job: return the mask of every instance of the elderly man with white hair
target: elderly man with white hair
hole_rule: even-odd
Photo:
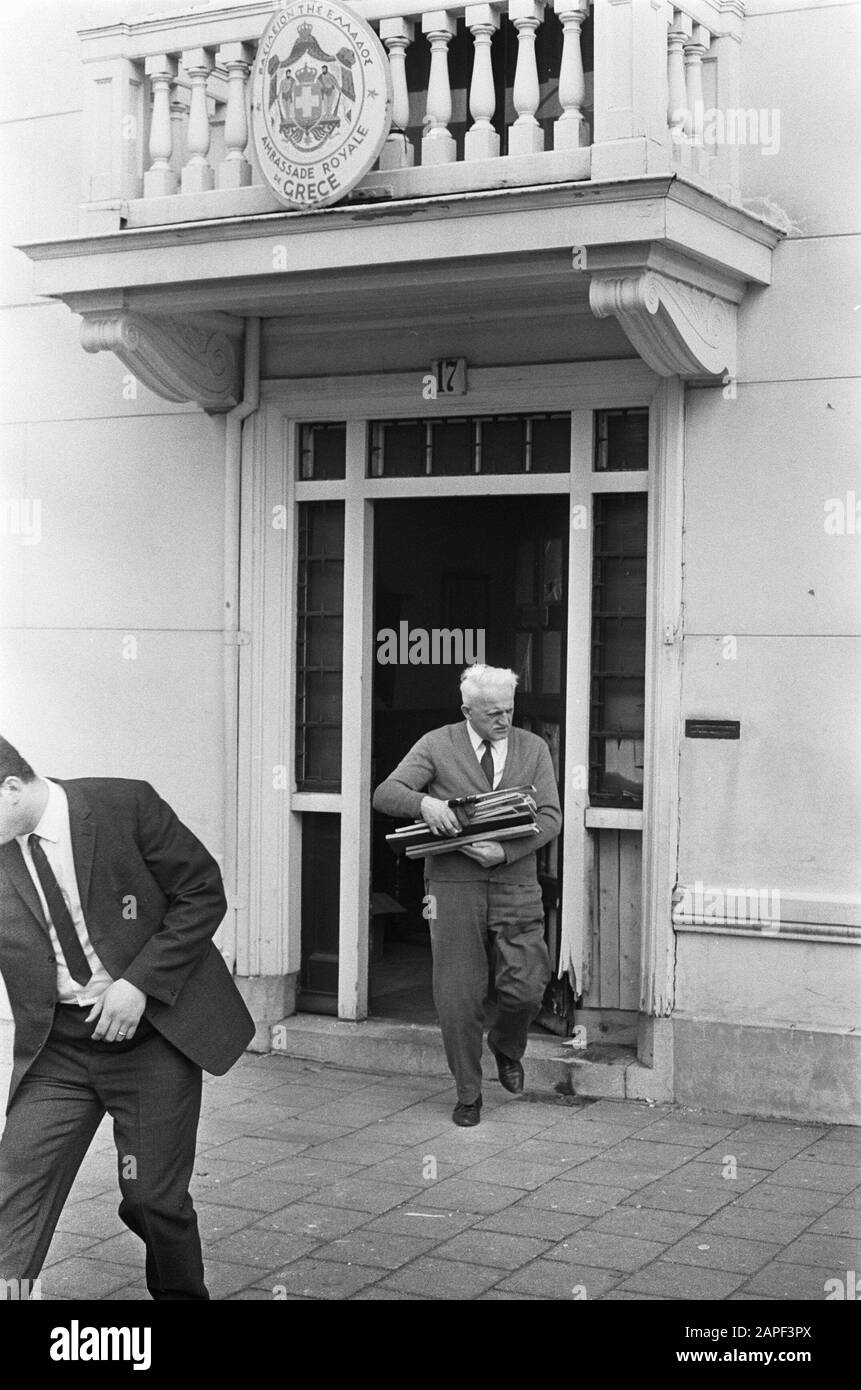
[[[490,971],[495,985],[496,1013],[487,1037],[503,1087],[516,1094],[524,1090],[523,1066],[529,1025],[538,1012],[551,971],[545,942],[542,896],[537,877],[536,850],[560,834],[561,812],[550,752],[541,737],[512,726],[517,677],[513,670],[475,664],[460,678],[463,720],[424,734],[374,794],[374,808],[393,817],[423,819],[436,836],[455,835],[461,829],[448,799],[493,789],[534,785],[539,834],[505,841],[480,841],[425,860],[427,891],[431,896],[431,932],[434,997],[448,1062],[458,1087],[453,1119],[461,1127],[480,1123],[482,1041]]]

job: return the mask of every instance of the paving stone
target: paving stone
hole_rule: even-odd
[[[78,1233],[57,1230],[54,1235],[47,1256],[43,1265],[43,1271],[51,1266],[76,1255],[80,1254],[96,1245],[101,1249],[102,1243],[93,1235],[88,1236]],[[138,1241],[139,1251],[143,1248]]]
[[[504,1149],[505,1155],[515,1161],[532,1161],[557,1167],[560,1173],[564,1170],[574,1167],[595,1157],[599,1151],[596,1147],[572,1142],[568,1143],[549,1140],[546,1132],[536,1138],[532,1138]]]
[[[215,1240],[255,1223],[259,1216],[259,1211],[219,1204],[202,1203],[198,1201],[195,1205],[201,1237],[208,1240]]]
[[[859,1175],[859,1182],[861,1182],[861,1148],[854,1154],[847,1146],[845,1141],[835,1139],[829,1134],[817,1141],[804,1151],[805,1156],[823,1162],[831,1162],[841,1165],[854,1166]]]
[[[485,1214],[513,1204],[522,1196],[522,1189],[455,1177],[443,1181],[424,1191],[413,1201],[417,1208],[442,1208],[454,1211],[464,1211]]]
[[[316,1187],[344,1180],[359,1172],[364,1165],[356,1161],[346,1162],[330,1162],[312,1157],[306,1152],[302,1155],[270,1166],[260,1172],[259,1176],[267,1181],[309,1185]]]
[[[144,1281],[140,1280],[128,1284],[110,1293],[107,1297],[110,1302],[121,1301],[143,1301],[153,1305]]]
[[[558,1177],[564,1169],[562,1165],[547,1165],[538,1163],[533,1160],[519,1162],[506,1155],[495,1159],[489,1159],[470,1167],[467,1171],[468,1180],[479,1182],[504,1185],[524,1190],[533,1190]]]
[[[808,1125],[790,1121],[770,1120],[748,1120],[737,1130],[738,1142],[773,1142],[785,1144],[797,1143],[797,1152],[809,1146],[828,1132],[826,1128],[812,1124]]]
[[[110,1200],[96,1198],[67,1203],[59,1219],[57,1229],[61,1231],[69,1231],[79,1234],[90,1235],[94,1238],[105,1238],[123,1232],[127,1229],[121,1221],[117,1213],[119,1193]]]
[[[744,1292],[781,1300],[798,1299],[808,1301],[826,1301],[825,1282],[831,1276],[820,1266],[805,1266],[782,1261],[774,1261],[760,1270],[744,1284]],[[845,1278],[845,1271],[834,1271],[835,1276]]]
[[[350,1296],[350,1301],[429,1301],[414,1293],[402,1293],[397,1290],[371,1285]]]
[[[746,1278],[745,1274],[713,1269],[709,1269],[669,1262],[665,1260],[659,1260],[627,1277],[621,1285],[622,1290],[655,1294],[673,1299],[708,1300],[722,1300],[742,1285]]]
[[[423,1210],[415,1209],[412,1205],[408,1204],[365,1222],[363,1229],[367,1231],[416,1236],[439,1242],[460,1231],[469,1228],[477,1222],[479,1216],[475,1213]]]
[[[842,1196],[839,1203],[843,1207],[848,1207],[861,1208],[861,1187],[851,1192]]]
[[[354,1163],[367,1167],[390,1159],[394,1156],[402,1154],[403,1145],[365,1138],[365,1131],[360,1131],[356,1134],[345,1136],[335,1140],[328,1140],[306,1151],[306,1157],[310,1160],[317,1160]]]
[[[581,1184],[594,1184],[623,1188],[630,1193],[664,1176],[665,1170],[659,1162],[648,1165],[644,1163],[629,1163],[617,1162],[611,1153],[588,1160],[567,1173],[565,1180]]]
[[[287,1264],[300,1257],[308,1254],[319,1245],[319,1237],[306,1237],[290,1232],[262,1228],[258,1225],[249,1227],[213,1242],[207,1242],[204,1246],[204,1254],[207,1268],[211,1261],[248,1265],[269,1270],[276,1266]]]
[[[85,1256],[75,1256],[55,1264],[41,1276],[43,1300],[66,1298],[78,1300],[108,1298],[116,1290],[129,1283],[131,1278],[128,1266],[106,1262],[99,1258],[89,1258]]]
[[[544,1258],[534,1261],[522,1269],[506,1277],[497,1284],[498,1290],[530,1294],[543,1299],[571,1301],[583,1301],[584,1295],[587,1301],[594,1300],[606,1291],[616,1286],[624,1276],[618,1272],[567,1263]]]
[[[545,1301],[536,1295],[517,1293],[496,1289],[491,1289],[478,1296],[477,1301]]]
[[[413,1187],[420,1185],[424,1187],[458,1174],[465,1175],[471,1164],[458,1162],[447,1158],[439,1158],[433,1154],[412,1154],[408,1157],[392,1158],[366,1168],[360,1176],[382,1182],[392,1182]]]
[[[674,1299],[653,1294],[638,1293],[617,1289],[613,1289],[608,1292],[598,1296],[600,1301],[675,1301]]]
[[[466,1262],[457,1263],[425,1255],[390,1275],[380,1284],[381,1288],[438,1299],[451,1300],[471,1300],[496,1283],[500,1276],[500,1270]]]
[[[336,1238],[364,1224],[368,1219],[368,1213],[333,1206],[329,1207],[308,1201],[300,1201],[260,1217],[255,1224],[266,1230],[281,1231],[322,1241]]]
[[[813,1217],[821,1214],[842,1199],[834,1191],[823,1191],[808,1187],[792,1187],[769,1180],[757,1184],[737,1199],[740,1207],[753,1207],[783,1213],[800,1215],[806,1213]],[[842,1205],[848,1200],[844,1195]]]
[[[668,1105],[649,1106],[645,1102],[606,1100],[599,1100],[584,1112],[589,1120],[605,1120],[611,1123],[621,1123],[640,1128],[654,1123],[658,1120],[672,1113],[673,1107]]]
[[[258,1167],[263,1167],[281,1163],[285,1158],[285,1143],[278,1139],[270,1138],[245,1136],[231,1139],[217,1147],[209,1148],[204,1156],[199,1158],[196,1167],[206,1168],[214,1162],[221,1164],[224,1160],[235,1161],[243,1165],[246,1172]]]
[[[445,1132],[420,1143],[411,1145],[401,1153],[403,1157],[422,1164],[427,1155],[455,1163],[460,1168],[486,1160],[502,1153],[510,1153],[514,1147],[510,1129],[501,1127],[479,1127],[460,1129],[452,1125]]]
[[[722,1163],[695,1160],[674,1170],[671,1175],[673,1181],[685,1186],[689,1185],[730,1191],[733,1196],[745,1192],[759,1182],[772,1179],[773,1175],[769,1170],[760,1170],[739,1166],[734,1176],[729,1176]]]
[[[734,1159],[740,1171],[755,1170],[773,1170],[788,1162],[796,1153],[795,1148],[766,1142],[738,1144],[731,1142],[732,1135],[721,1143],[699,1154],[699,1161],[723,1166],[728,1159]]]
[[[648,1133],[640,1132],[634,1136],[627,1138],[614,1147],[608,1156],[614,1162],[619,1162],[635,1166],[642,1165],[650,1170],[659,1169],[665,1173],[697,1159],[700,1155],[700,1146],[688,1145],[678,1145],[667,1142],[657,1142],[649,1140]]]
[[[768,1263],[780,1248],[779,1244],[744,1238],[739,1236],[708,1233],[700,1229],[681,1240],[665,1251],[662,1258],[666,1261],[736,1272],[751,1272]]]
[[[589,1230],[600,1233],[628,1236],[661,1243],[667,1245],[674,1243],[700,1223],[703,1217],[699,1214],[625,1206],[620,1206],[606,1213],[590,1223]]]
[[[861,1272],[861,1239],[830,1234],[807,1232],[799,1237],[777,1254],[776,1259],[807,1266],[821,1265],[839,1274],[841,1269],[857,1268]]]
[[[260,1278],[260,1270],[255,1271],[254,1287],[280,1291],[313,1299],[337,1300],[349,1298],[360,1289],[377,1281],[383,1272],[380,1268],[346,1264],[339,1261],[305,1257],[273,1272],[264,1279]]]
[[[207,1204],[222,1204],[259,1212],[277,1210],[295,1200],[301,1200],[314,1190],[314,1186],[268,1181],[253,1176],[221,1186],[217,1185],[207,1188],[204,1195]]]
[[[861,1210],[844,1208],[839,1206],[831,1209],[815,1220],[809,1227],[809,1234],[825,1234],[861,1238]]]
[[[286,1116],[278,1120],[273,1120],[270,1114],[267,1120],[246,1124],[244,1131],[248,1136],[282,1140],[288,1146],[287,1153],[300,1152],[328,1139],[336,1139],[354,1132],[349,1126],[307,1121],[304,1116]]]
[[[861,1126],[838,1126],[831,1126],[827,1132],[829,1139],[833,1141],[841,1141],[857,1145],[861,1145]]]
[[[209,1258],[205,1260],[205,1280],[212,1299],[219,1300],[255,1283],[260,1279],[261,1273],[260,1268],[249,1264],[216,1260]]]
[[[746,1238],[782,1244],[794,1239],[808,1226],[812,1218],[809,1213],[803,1214],[783,1213],[732,1204],[726,1206],[702,1222],[698,1229],[704,1236],[708,1233],[723,1235],[736,1235]]]
[[[217,1149],[210,1149],[207,1153],[196,1156],[191,1185],[192,1192],[204,1192],[214,1185],[224,1185],[252,1174],[257,1166],[251,1161],[229,1160],[217,1158]]]
[[[129,1230],[124,1229],[121,1233],[100,1242],[94,1247],[90,1247],[89,1256],[115,1264],[130,1266],[134,1270],[143,1270],[145,1262],[145,1247],[143,1242]]]
[[[555,1122],[543,1132],[542,1138],[554,1143],[570,1143],[579,1149],[596,1150],[604,1150],[622,1142],[631,1135],[639,1132],[640,1126],[611,1125],[605,1122],[587,1121],[579,1113]]]
[[[477,1223],[475,1230],[504,1232],[509,1234],[529,1236],[553,1242],[570,1235],[588,1224],[589,1217],[573,1215],[556,1210],[548,1210],[535,1207],[527,1208],[519,1203],[486,1217]]]
[[[572,1181],[557,1179],[534,1192],[524,1199],[522,1205],[532,1205],[546,1209],[587,1216],[598,1216],[622,1203],[631,1194],[628,1188],[595,1183],[579,1185]]]
[[[334,1239],[317,1249],[316,1258],[339,1260],[347,1263],[393,1270],[426,1253],[436,1245],[435,1240],[419,1237],[373,1232],[363,1228]]]
[[[435,1247],[434,1257],[443,1258],[510,1270],[521,1266],[545,1253],[552,1246],[550,1241],[536,1238],[493,1231],[474,1227]]]
[[[416,1189],[406,1185],[372,1181],[363,1177],[357,1177],[316,1190],[310,1199],[317,1204],[348,1208],[376,1214],[384,1212],[403,1203],[414,1195]]]
[[[690,1119],[665,1118],[658,1120],[648,1128],[646,1132],[649,1142],[665,1142],[681,1146],[710,1147],[721,1141],[721,1129],[726,1137],[733,1131],[731,1126],[718,1126]]]
[[[633,1271],[662,1255],[667,1247],[663,1244],[626,1235],[599,1232],[589,1228],[576,1233],[547,1252],[547,1259],[557,1259],[570,1264],[581,1264],[595,1268],[623,1271]]]
[[[668,1210],[708,1216],[735,1198],[733,1193],[703,1185],[695,1186],[689,1183],[684,1185],[677,1181],[674,1173],[672,1182],[657,1182],[633,1194],[627,1194],[624,1205]]]
[[[788,1162],[774,1172],[771,1180],[776,1184],[794,1187],[809,1187],[816,1190],[843,1193],[851,1191],[861,1185],[861,1176],[857,1165],[840,1165],[830,1162],[819,1162],[805,1156],[800,1156]]]
[[[394,1117],[387,1117],[371,1123],[360,1132],[376,1140],[405,1145],[411,1147],[433,1137],[448,1134],[453,1127],[449,1117],[443,1118],[439,1116],[421,1119],[407,1118],[405,1113]]]
[[[242,1289],[235,1293],[229,1294],[226,1301],[262,1301],[273,1302],[273,1294],[269,1290],[252,1287]],[[286,1301],[303,1301],[297,1296],[287,1296]]]

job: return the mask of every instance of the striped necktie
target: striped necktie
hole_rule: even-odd
[[[483,751],[480,761],[480,765],[484,773],[489,786],[492,790],[494,783],[494,766],[490,741],[486,740],[482,743]]]

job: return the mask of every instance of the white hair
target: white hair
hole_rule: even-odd
[[[461,676],[460,683],[462,702],[468,706],[472,700],[500,691],[513,694],[519,679],[518,675],[510,668],[498,668],[483,664],[475,663],[467,668]]]

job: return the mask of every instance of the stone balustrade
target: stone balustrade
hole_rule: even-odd
[[[352,196],[390,198],[544,183],[609,179],[681,170],[729,199],[738,198],[737,149],[703,141],[702,111],[738,103],[738,56],[741,22],[737,0],[687,0],[682,8],[660,0],[517,0],[436,8],[407,0],[354,0],[352,8],[376,28],[389,59],[393,92],[392,127],[376,166],[362,181]],[[81,35],[87,91],[85,110],[85,178],[82,230],[94,231],[275,211],[278,207],[254,161],[249,124],[249,80],[259,39],[275,6],[254,1],[84,31]]]

